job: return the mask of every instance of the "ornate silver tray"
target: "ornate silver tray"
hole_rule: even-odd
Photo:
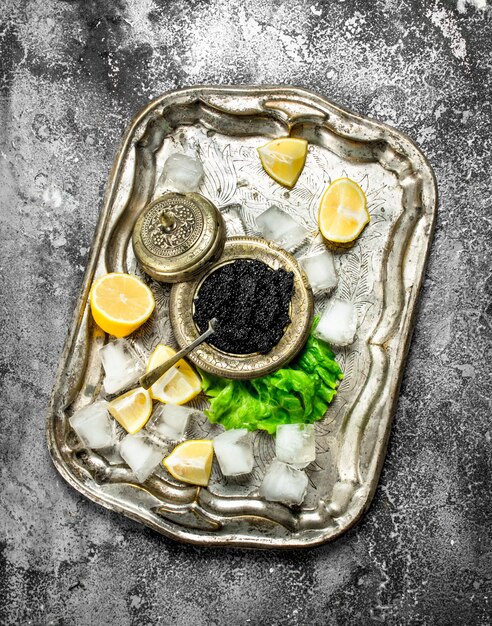
[[[430,165],[412,141],[394,129],[353,114],[306,90],[287,87],[196,87],[164,94],[145,107],[132,121],[115,158],[82,287],[59,366],[47,420],[48,446],[57,470],[74,488],[100,504],[141,522],[170,537],[195,544],[282,548],[307,547],[331,540],[350,528],[369,506],[381,470],[415,315],[416,305],[431,239],[436,209],[436,185]],[[71,412],[100,397],[102,373],[97,350],[107,339],[91,319],[87,296],[94,277],[109,271],[138,271],[130,244],[132,226],[142,208],[162,193],[159,177],[168,153],[188,149],[198,152],[207,173],[200,191],[221,209],[230,235],[257,235],[255,217],[274,203],[294,215],[312,233],[311,250],[324,245],[317,234],[317,210],[322,193],[330,181],[346,175],[358,182],[367,195],[371,222],[352,248],[335,253],[339,280],[336,296],[355,303],[360,321],[355,344],[336,353],[346,377],[324,419],[317,423],[317,460],[308,467],[309,489],[303,507],[295,509],[260,499],[256,491],[274,454],[274,439],[261,431],[254,434],[256,467],[250,480],[224,479],[215,466],[208,489],[186,486],[170,478],[163,468],[141,486],[116,453],[103,456],[82,448],[67,422]],[[307,138],[310,145],[305,168],[295,187],[288,192],[263,173],[255,149],[273,137],[289,135]],[[158,342],[176,345],[169,320],[169,287],[146,279],[156,296],[157,312],[132,339],[137,349],[148,354]],[[218,431],[206,419],[194,423],[191,437],[208,438]],[[321,311],[328,299],[317,297],[314,310]],[[195,400],[196,407],[206,406],[203,399]]]

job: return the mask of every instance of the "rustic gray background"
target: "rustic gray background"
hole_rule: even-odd
[[[490,623],[491,555],[490,508],[491,474],[490,436],[492,275],[491,270],[491,97],[492,7],[484,0],[414,2],[402,0],[320,2],[315,0],[206,0],[33,1],[3,0],[0,8],[1,166],[1,386],[0,624],[70,625],[191,624],[485,624]],[[89,502],[66,485],[52,466],[44,440],[44,420],[55,370],[80,285],[107,175],[120,137],[131,116],[151,98],[169,89],[200,83],[284,83],[309,87],[360,113],[399,127],[419,143],[435,169],[441,195],[437,228],[387,459],[373,505],[359,526],[334,543],[304,552],[282,553],[200,549],[182,546]]]

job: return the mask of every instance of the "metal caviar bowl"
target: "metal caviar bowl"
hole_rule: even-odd
[[[220,266],[238,259],[251,259],[261,261],[274,269],[282,268],[294,274],[294,292],[291,300],[290,313],[291,322],[286,326],[284,334],[276,346],[266,354],[235,355],[224,352],[207,343],[203,343],[187,357],[196,365],[210,373],[227,378],[236,379],[250,379],[265,375],[278,369],[293,359],[305,344],[311,328],[314,308],[312,291],[303,270],[299,266],[294,256],[272,243],[256,237],[232,237],[227,240],[222,254],[217,263],[209,268],[201,277],[189,282],[176,284],[172,287],[170,299],[170,318],[174,335],[180,347],[184,347],[196,339],[200,334],[193,319],[193,302],[203,280]]]

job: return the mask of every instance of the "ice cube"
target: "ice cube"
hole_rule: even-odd
[[[277,427],[276,434],[276,457],[281,461],[297,468],[303,468],[316,459],[315,444],[315,430],[313,424],[282,424]]]
[[[308,236],[308,231],[289,215],[276,206],[272,206],[257,217],[256,220],[257,226],[265,239],[273,241],[288,251],[294,251],[304,243]]]
[[[82,408],[74,413],[69,419],[70,424],[83,444],[92,449],[97,449],[111,447],[116,443],[116,426],[108,411],[108,403],[104,401],[99,401]]]
[[[165,451],[154,443],[149,437],[142,433],[138,433],[134,435],[127,434],[121,441],[119,445],[119,451],[122,458],[131,469],[140,483],[144,483],[165,456]]]
[[[233,476],[246,474],[252,471],[254,463],[251,435],[246,429],[233,429],[222,433],[213,439],[214,450],[222,472],[226,476]]]
[[[337,277],[333,257],[330,251],[326,250],[319,253],[299,258],[299,263],[305,271],[314,293],[317,293],[333,289],[337,284]]]
[[[308,479],[306,473],[278,460],[274,460],[267,471],[260,487],[260,495],[267,500],[275,502],[281,502],[285,504],[301,504],[306,494],[308,483]]]
[[[317,326],[314,332],[315,336],[333,345],[342,346],[351,344],[354,340],[357,328],[357,312],[355,307],[352,303],[343,301],[336,299],[332,299],[323,313]]]
[[[241,205],[229,205],[220,209],[225,224],[227,236],[231,237],[246,234],[246,228],[241,215]]]
[[[105,375],[103,383],[104,389],[107,394],[115,394],[134,384],[144,372],[144,364],[135,350],[127,340],[123,339],[117,339],[108,343],[98,350],[99,352]]]
[[[175,190],[181,192],[191,192],[197,190],[203,177],[204,173],[203,167],[200,161],[195,158],[179,153],[173,153],[166,160],[161,178],[159,182],[171,187]]]
[[[201,412],[189,407],[170,404],[163,404],[158,406],[146,426],[146,429],[163,439],[174,441],[180,440],[185,434],[191,416],[196,413],[200,414]]]

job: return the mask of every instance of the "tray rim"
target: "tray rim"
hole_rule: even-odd
[[[47,416],[45,422],[48,447],[53,464],[64,479],[77,491],[96,503],[147,526],[172,539],[197,546],[288,550],[318,546],[334,540],[354,526],[369,508],[380,477],[399,397],[399,391],[412,338],[415,321],[419,308],[421,288],[426,272],[436,219],[439,198],[436,176],[429,161],[415,141],[404,132],[376,120],[356,113],[335,103],[328,98],[301,86],[277,85],[208,85],[204,84],[169,90],[151,100],[132,117],[116,150],[114,160],[108,176],[82,282],[56,372]],[[160,518],[159,524],[141,516],[111,500],[107,493],[104,499],[79,482],[65,463],[59,449],[52,423],[56,417],[65,370],[69,368],[74,343],[81,325],[83,311],[82,302],[86,302],[99,256],[106,225],[111,215],[110,208],[117,194],[123,168],[121,166],[136,129],[146,115],[169,97],[192,94],[200,98],[201,94],[240,96],[262,95],[295,96],[306,99],[338,112],[341,116],[386,133],[397,142],[401,140],[414,150],[422,162],[432,194],[427,213],[429,220],[428,236],[418,278],[414,284],[414,303],[405,322],[406,331],[404,345],[400,349],[401,354],[398,376],[394,389],[394,398],[388,418],[388,427],[384,433],[377,455],[374,474],[377,478],[365,489],[359,488],[357,498],[362,501],[355,514],[333,532],[327,533],[327,527],[309,531],[316,536],[301,539],[262,537],[227,534],[202,536],[196,530],[180,526],[176,533],[165,525],[170,523]]]

